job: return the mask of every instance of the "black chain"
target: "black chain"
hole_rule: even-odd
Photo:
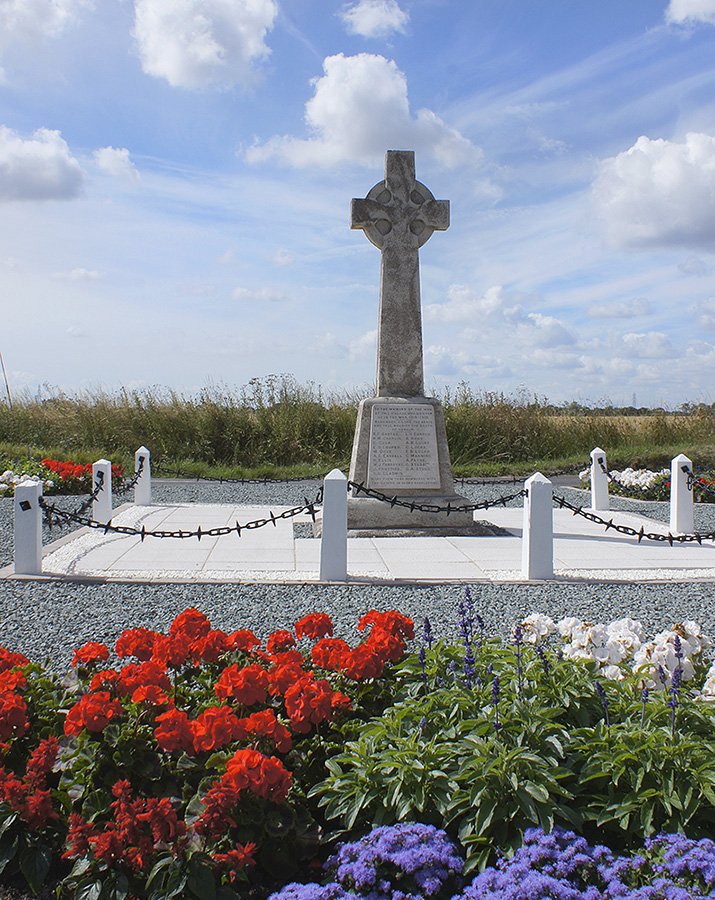
[[[576,506],[568,502],[564,497],[554,496],[554,502],[558,504],[559,508],[566,508],[572,511],[574,515],[578,515],[592,522],[605,526],[606,530],[612,529],[621,534],[638,538],[638,544],[644,539],[659,542],[668,542],[671,546],[675,543],[688,543],[695,542],[701,545],[704,540],[715,540],[715,531],[701,534],[697,533],[682,535],[662,534],[645,532],[642,525],[639,531],[629,526],[616,524],[612,519],[606,520],[595,514],[587,512],[581,507]]]
[[[119,495],[123,495],[127,493],[135,487],[142,475],[145,463],[145,458],[143,455],[139,457],[139,464],[132,479],[128,481],[124,480],[121,484],[115,484],[113,481],[113,492]]]
[[[40,505],[51,529],[53,525],[53,517],[64,523],[72,522],[76,524],[110,533],[139,536],[143,542],[146,537],[167,538],[196,538],[200,541],[202,537],[216,537],[236,533],[240,538],[242,531],[256,529],[269,524],[276,526],[277,521],[294,517],[307,512],[315,523],[316,517],[316,507],[322,503],[322,487],[312,502],[306,498],[303,506],[292,508],[276,515],[271,511],[268,517],[259,519],[243,524],[236,521],[235,525],[208,529],[202,529],[200,525],[195,531],[181,530],[147,530],[143,525],[141,529],[129,526],[118,526],[107,523],[101,523],[93,519],[84,517],[74,512],[66,512],[45,501],[43,497],[40,498]]]
[[[98,470],[95,477],[94,488],[87,498],[72,512],[76,515],[82,515],[93,503],[98,497],[104,487],[104,471]]]
[[[326,477],[327,473],[311,476],[299,476],[287,478],[273,478],[269,477],[257,478],[239,478],[217,477],[196,475],[176,469],[171,469],[159,463],[154,465],[154,470],[155,474],[160,474],[166,477],[184,478],[197,481],[205,481],[223,484],[271,484],[290,483],[315,480],[321,480]]]
[[[610,474],[607,470],[604,461],[604,457],[598,457],[597,461],[602,471],[606,476],[610,483],[617,481]]]
[[[512,494],[474,504],[453,505],[449,503],[445,506],[433,504],[417,503],[413,501],[400,500],[397,496],[390,496],[376,490],[366,487],[363,483],[358,484],[348,480],[346,488],[354,490],[356,496],[361,494],[388,504],[393,507],[397,506],[415,511],[434,513],[444,513],[448,514],[460,512],[470,512],[478,510],[483,510],[500,505],[506,506],[507,502],[526,496],[526,491],[522,489]]]

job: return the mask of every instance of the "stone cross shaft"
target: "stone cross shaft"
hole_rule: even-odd
[[[377,362],[377,396],[394,396],[415,397],[424,395],[423,349],[420,293],[419,250],[436,230],[446,230],[449,226],[449,201],[435,199],[432,193],[415,178],[414,151],[387,151],[385,166],[385,179],[373,187],[364,199],[353,199],[351,206],[351,228],[363,230],[370,241],[381,250],[380,305]]]

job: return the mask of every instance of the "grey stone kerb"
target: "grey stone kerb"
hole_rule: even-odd
[[[353,199],[351,206],[351,228],[363,230],[370,241],[381,250],[380,304],[377,361],[377,396],[416,397],[424,395],[424,381],[419,259],[418,251],[436,230],[446,230],[449,226],[449,201],[435,199],[432,193],[415,178],[415,156],[413,151],[387,151],[385,166],[385,179],[374,186],[364,199]]]

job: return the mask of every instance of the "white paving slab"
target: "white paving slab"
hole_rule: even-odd
[[[320,540],[307,538],[294,539],[293,522],[310,522],[307,513],[263,527],[215,537],[147,539],[83,528],[44,549],[43,577],[131,581],[206,582],[318,582]],[[504,537],[470,537],[352,538],[348,540],[348,579],[353,582],[521,581],[521,508],[495,509],[478,515],[510,532]],[[715,545],[690,543],[682,545],[636,540],[572,515],[568,510],[554,510],[554,560],[556,580],[638,581],[715,580]],[[114,511],[113,525],[172,531],[231,527],[282,512],[286,507],[186,504],[145,507],[126,506]],[[617,523],[666,535],[668,525],[616,510],[606,515]],[[1,571],[0,577],[15,577],[11,566]]]

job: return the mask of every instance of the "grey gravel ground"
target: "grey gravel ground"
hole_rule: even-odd
[[[0,643],[63,671],[69,664],[73,650],[89,639],[112,643],[124,628],[141,625],[162,630],[187,606],[196,606],[207,614],[215,627],[232,630],[247,626],[263,637],[278,627],[284,627],[311,610],[331,613],[339,634],[350,638],[358,617],[371,608],[396,608],[420,622],[428,615],[437,634],[457,636],[456,608],[465,588],[459,585],[394,586],[236,585],[85,584],[56,582],[0,581]],[[651,632],[687,618],[698,620],[709,632],[715,632],[715,583],[627,584],[555,584],[477,585],[472,588],[476,607],[492,632],[508,632],[516,620],[534,610],[559,618],[569,614],[601,622],[627,615],[642,621]],[[243,486],[154,479],[155,502],[233,502],[299,505],[315,497],[319,482]],[[12,562],[12,501],[0,499],[0,567]],[[613,497],[612,507],[668,521],[668,503],[643,503]],[[476,501],[514,492],[520,485],[460,486],[460,492]],[[701,531],[715,530],[715,505],[697,505],[695,526]],[[585,506],[588,496],[555,482],[555,492]],[[75,509],[81,497],[52,498],[56,505]],[[44,541],[56,540],[65,530],[56,527],[51,535],[45,528]]]

